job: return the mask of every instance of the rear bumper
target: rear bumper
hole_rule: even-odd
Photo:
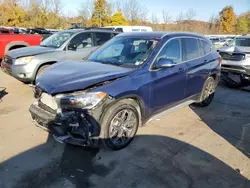
[[[241,75],[246,75],[250,76],[250,69],[247,68],[243,66],[239,65],[222,65],[221,68],[221,72],[224,73],[230,73],[228,72]]]

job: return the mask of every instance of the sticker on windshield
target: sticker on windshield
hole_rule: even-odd
[[[142,64],[144,62],[142,61],[136,61],[135,65],[137,65],[137,66]]]

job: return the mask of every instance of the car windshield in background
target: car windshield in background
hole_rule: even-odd
[[[56,33],[47,38],[42,42],[41,43],[40,45],[46,47],[58,48],[71,37],[74,33],[72,32],[59,32],[57,33]]]
[[[107,43],[91,55],[88,59],[88,60],[92,61],[106,64],[110,64],[119,66],[135,68],[143,64],[151,54],[152,52],[155,48],[158,42],[158,41],[154,39],[151,39],[133,38],[118,37],[114,39]]]
[[[250,47],[250,38],[236,38],[235,42],[236,46],[249,47]]]

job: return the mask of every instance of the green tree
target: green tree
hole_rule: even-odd
[[[240,34],[243,34],[248,32],[249,31],[250,23],[250,22],[247,16],[240,16],[237,20],[236,28],[236,32]]]
[[[110,25],[115,26],[121,25],[125,26],[130,24],[129,23],[128,21],[124,16],[120,10],[116,12],[111,16],[110,21],[111,21]]]
[[[221,31],[224,33],[232,33],[234,31],[234,27],[236,22],[236,16],[235,14],[232,6],[226,6],[220,13],[220,19],[221,27]]]
[[[109,25],[110,19],[109,15],[110,15],[111,10],[110,6],[107,2],[106,0],[96,0],[94,4],[94,11],[92,15],[92,25],[96,27],[100,27],[104,26]]]

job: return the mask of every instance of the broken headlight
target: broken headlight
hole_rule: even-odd
[[[66,107],[72,108],[91,109],[95,107],[97,105],[108,96],[106,93],[100,92],[92,92],[88,93],[80,92],[82,93],[64,94],[60,94],[56,96],[56,100],[58,104],[59,104],[61,108],[68,108]]]

